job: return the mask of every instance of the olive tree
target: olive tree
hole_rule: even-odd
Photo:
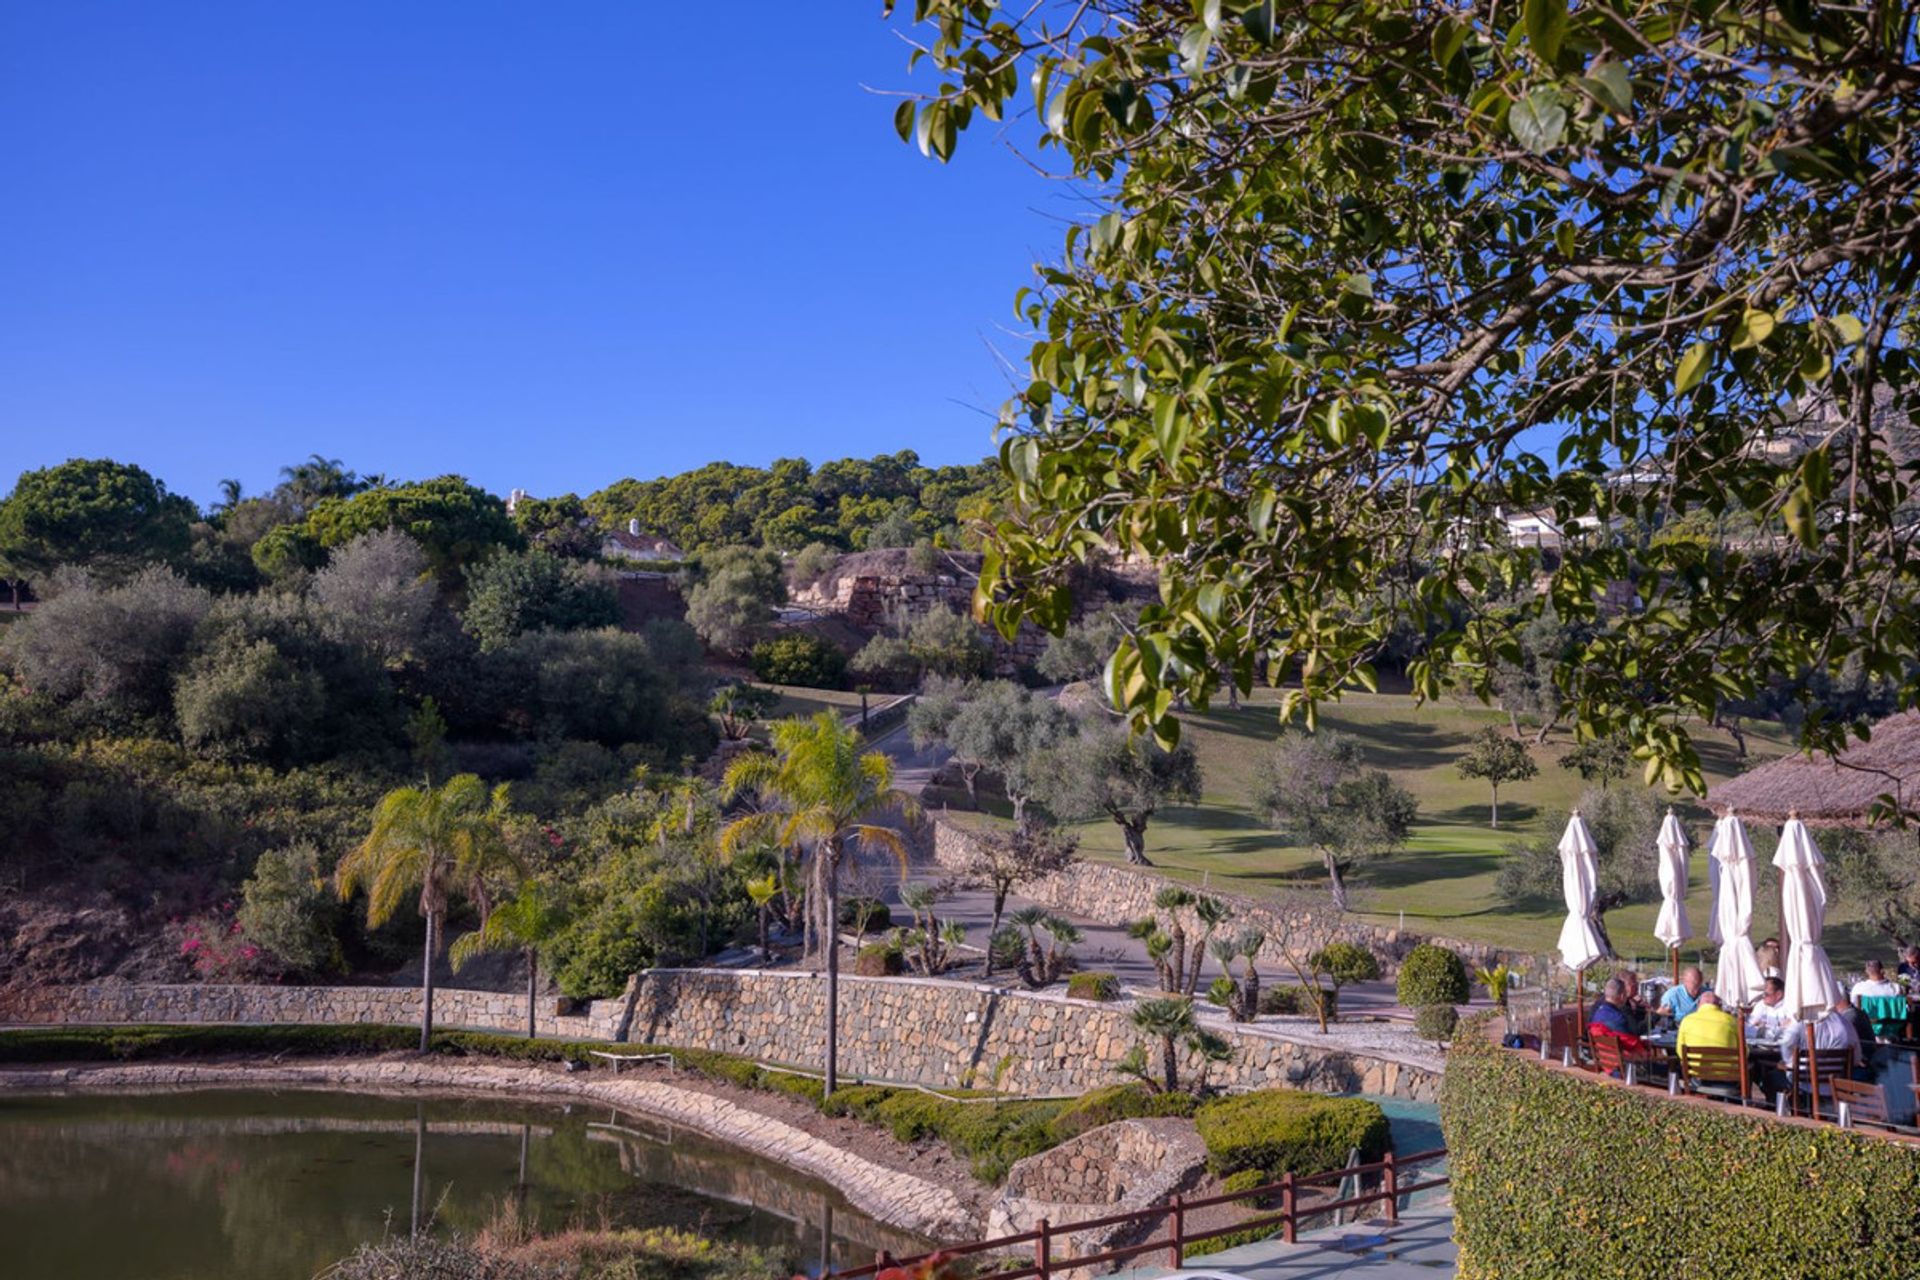
[[[1272,825],[1319,854],[1326,869],[1333,903],[1338,911],[1348,911],[1348,881],[1357,866],[1404,846],[1417,810],[1416,798],[1381,769],[1367,767],[1361,746],[1348,735],[1325,732],[1314,734],[1286,733],[1268,753],[1259,782],[1257,804]]]
[[[1725,3],[1659,7],[1543,0],[1494,6],[1271,0],[1213,3],[921,0],[901,23],[916,50],[895,124],[902,137],[943,161],[980,120],[1086,186],[1087,205],[1018,305],[1035,334],[1003,422],[999,461],[1012,490],[988,539],[977,603],[1009,633],[1023,618],[1057,631],[1072,614],[1071,575],[1095,548],[1153,560],[1162,590],[1106,667],[1113,703],[1171,742],[1175,691],[1204,707],[1226,677],[1246,691],[1257,669],[1297,681],[1284,706],[1307,717],[1343,687],[1375,684],[1373,663],[1397,630],[1424,637],[1407,668],[1420,697],[1459,687],[1489,700],[1529,621],[1552,609],[1575,636],[1551,661],[1555,708],[1586,737],[1624,731],[1651,782],[1700,790],[1705,780],[1688,725],[1711,722],[1722,704],[1859,661],[1891,674],[1920,662],[1920,583],[1911,536],[1910,422],[1920,391],[1911,344],[1920,256],[1920,57],[1913,6]],[[1544,512],[1569,537],[1554,555],[1497,534],[1497,511]],[[1704,513],[1727,531],[1715,542],[1612,537]],[[1803,745],[1837,747],[1850,718],[1807,717]],[[1609,584],[1633,583],[1636,607],[1606,607]],[[1920,703],[1920,683],[1903,682],[1900,705]]]
[[[1092,722],[1048,752],[1045,769],[1039,774],[1039,797],[1049,810],[1064,820],[1083,820],[1107,816],[1121,829],[1129,863],[1151,866],[1145,850],[1146,833],[1153,816],[1163,805],[1199,802],[1203,775],[1191,744],[1180,744],[1169,751],[1149,738],[1131,734],[1123,724]]]

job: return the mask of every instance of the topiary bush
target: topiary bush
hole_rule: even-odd
[[[1336,941],[1308,958],[1310,967],[1325,974],[1337,984],[1342,985],[1360,981],[1371,981],[1379,979],[1381,975],[1379,960],[1368,948],[1350,941]]]
[[[904,971],[904,960],[901,950],[893,942],[867,944],[858,951],[853,972],[858,976],[871,977],[897,976]]]
[[[1110,973],[1089,971],[1070,975],[1067,986],[1067,995],[1074,998],[1097,1001],[1112,1001],[1118,999],[1120,994],[1120,985],[1116,976]]]
[[[1415,1030],[1421,1037],[1439,1043],[1452,1038],[1459,1021],[1458,1009],[1449,1004],[1434,1004],[1419,1008],[1415,1015]]]
[[[1912,1273],[1920,1248],[1920,1148],[1858,1131],[1778,1122],[1769,1115],[1688,1101],[1541,1064],[1535,1055],[1504,1050],[1487,1035],[1483,1016],[1464,1029],[1451,1050],[1439,1094],[1462,1276],[1498,1276],[1506,1280],[1643,1280],[1647,1276],[1740,1277],[1760,1275],[1881,1278]],[[1686,1229],[1675,1230],[1675,1205],[1686,1205]],[[1595,1232],[1605,1233],[1607,1247],[1594,1248]]]
[[[1379,1106],[1370,1101],[1281,1089],[1272,1089],[1208,1101],[1195,1114],[1197,1131],[1208,1147],[1210,1168],[1222,1176],[1255,1169],[1268,1181],[1289,1170],[1299,1174],[1323,1172],[1344,1167],[1350,1151],[1358,1148],[1363,1162],[1377,1160],[1389,1147],[1387,1118]]]
[[[1402,1005],[1414,1009],[1436,1004],[1459,1005],[1467,1003],[1470,992],[1467,972],[1461,957],[1450,949],[1431,944],[1421,944],[1413,949],[1402,964],[1397,981],[1397,998]]]
[[[1312,1016],[1314,1012],[1311,1000],[1303,986],[1289,984],[1277,984],[1263,987],[1260,994],[1259,1011],[1262,1015]],[[1326,1013],[1330,1021],[1338,1016],[1338,989],[1322,989],[1327,1004]]]

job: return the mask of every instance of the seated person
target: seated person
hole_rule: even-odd
[[[1845,1049],[1849,1051],[1851,1062],[1857,1065],[1861,1059],[1860,1040],[1851,1017],[1854,1010],[1849,1000],[1843,998],[1813,1023],[1813,1047],[1817,1050]],[[1780,1043],[1780,1055],[1783,1065],[1792,1066],[1805,1041],[1805,1024],[1795,1020]]]
[[[1680,1023],[1676,1043],[1676,1052],[1682,1054],[1690,1048],[1738,1049],[1739,1033],[1735,1016],[1722,1009],[1718,995],[1706,990],[1699,995],[1696,1006]]]
[[[1626,996],[1625,984],[1618,978],[1610,978],[1605,984],[1601,1001],[1595,1005],[1589,1018],[1588,1029],[1591,1035],[1611,1035],[1619,1041],[1622,1050],[1635,1051],[1643,1048],[1641,1040],[1629,1030],[1629,1020],[1624,1004]]]
[[[1762,998],[1751,1009],[1748,1020],[1749,1034],[1758,1039],[1777,1042],[1796,1021],[1791,1011],[1786,1008],[1784,1001],[1784,984],[1779,977],[1768,977],[1764,980]]]
[[[1696,1008],[1704,988],[1703,975],[1698,967],[1690,966],[1682,972],[1679,984],[1668,989],[1660,1004],[1660,1013],[1671,1018],[1677,1023],[1683,1022]]]
[[[1628,967],[1616,970],[1615,979],[1623,983],[1624,997],[1620,1007],[1624,1013],[1628,1032],[1636,1036],[1644,1036],[1648,1029],[1650,1017],[1647,1005],[1640,993],[1640,983],[1637,973]]]
[[[1865,968],[1865,976],[1854,984],[1849,993],[1849,1001],[1857,1006],[1862,996],[1897,996],[1902,994],[1901,987],[1887,978],[1881,961],[1876,959],[1867,961]]]
[[[1920,946],[1909,946],[1904,950],[1902,960],[1897,968],[1897,977],[1907,981],[1910,985],[1920,980]]]
[[[1870,1055],[1872,1046],[1879,1041],[1871,1018],[1864,1010],[1846,998],[1836,1002],[1835,1008],[1853,1027],[1859,1048],[1859,1058],[1863,1064]]]

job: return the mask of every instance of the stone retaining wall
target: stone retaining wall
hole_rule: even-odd
[[[420,990],[412,987],[330,987],[102,982],[75,986],[0,991],[0,1022],[46,1025],[143,1023],[154,1024],[414,1024],[420,1020]],[[526,998],[522,995],[456,988],[438,988],[435,997],[435,1024],[444,1028],[525,1034]],[[580,1014],[558,1015],[553,997],[538,1001],[535,1026],[542,1036],[582,1040],[617,1039],[628,1000],[623,998],[590,1002]]]
[[[944,1087],[976,1086],[1037,1095],[1077,1093],[1116,1081],[1113,1067],[1137,1041],[1125,1006],[941,980],[842,977],[839,1064],[844,1075]],[[718,1051],[775,1063],[812,1066],[824,1045],[824,980],[819,974],[789,971],[657,970],[648,972],[631,992],[631,1026],[626,999],[595,1002],[582,1017],[541,1016],[542,1033],[576,1039],[615,1039]],[[407,1023],[418,1020],[418,992],[395,988],[163,986],[105,983],[0,995],[0,1022],[43,1024],[187,1023]],[[1282,1084],[1328,1092],[1363,1092],[1431,1101],[1438,1094],[1439,1071],[1427,1063],[1318,1045],[1258,1029],[1221,1023],[1215,1028],[1235,1042],[1234,1060],[1209,1068],[1209,1079],[1230,1085]],[[524,997],[442,988],[435,1009],[442,1026],[516,1033],[524,1029]]]
[[[1082,859],[1067,870],[1018,886],[1017,894],[1052,909],[1106,924],[1122,925],[1154,913],[1154,897],[1166,887],[1194,888],[1148,870]],[[1432,942],[1460,953],[1470,971],[1514,957],[1515,952],[1481,944],[1378,926],[1356,919],[1344,919],[1334,926],[1339,936],[1367,947],[1380,959],[1384,975],[1393,976],[1402,958],[1418,945]],[[1298,914],[1271,901],[1210,889],[1206,893],[1232,907],[1238,924],[1256,926],[1270,935],[1285,936],[1290,918]],[[967,864],[972,833],[954,821],[936,816],[930,821],[932,858],[943,868],[958,870]],[[1276,961],[1283,959],[1274,943],[1269,943],[1268,952]],[[1198,923],[1189,913],[1186,927],[1198,931]]]

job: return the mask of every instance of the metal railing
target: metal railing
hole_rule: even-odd
[[[897,1259],[883,1253],[871,1265],[829,1272],[822,1280],[861,1280],[893,1267],[910,1268],[934,1258],[945,1260],[1031,1248],[1033,1261],[1024,1267],[993,1270],[993,1280],[1047,1280],[1060,1273],[1163,1252],[1172,1268],[1183,1267],[1189,1246],[1243,1233],[1277,1229],[1287,1244],[1295,1243],[1303,1220],[1383,1202],[1387,1221],[1397,1221],[1401,1197],[1449,1184],[1446,1175],[1408,1182],[1401,1176],[1412,1167],[1445,1159],[1444,1148],[1402,1156],[1389,1152],[1383,1160],[1310,1175],[1284,1174],[1279,1181],[1244,1191],[1193,1199],[1174,1196],[1165,1204],[1057,1226],[1042,1218],[1032,1230]],[[1085,1255],[1055,1252],[1062,1240],[1071,1251],[1071,1237],[1084,1231],[1163,1220],[1165,1229],[1152,1239]],[[1251,1201],[1279,1200],[1279,1209],[1197,1232],[1188,1230],[1187,1215],[1198,1210]],[[1376,1174],[1380,1179],[1376,1190],[1339,1198],[1300,1203],[1300,1191]]]

